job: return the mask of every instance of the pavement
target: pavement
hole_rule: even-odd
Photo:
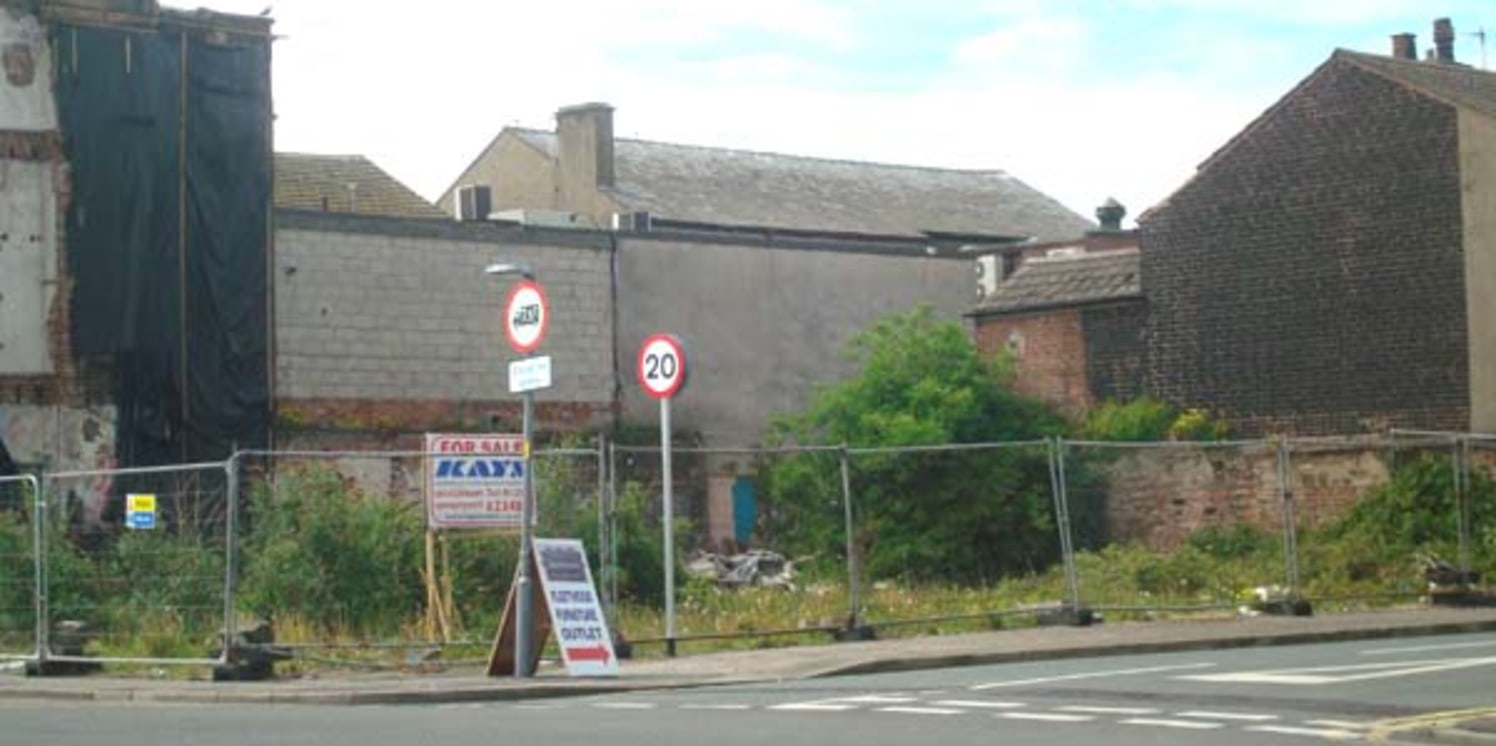
[[[698,654],[685,653],[676,657],[621,661],[617,678],[572,678],[555,665],[547,664],[532,678],[489,678],[476,665],[452,666],[429,672],[337,673],[253,682],[221,682],[99,674],[77,677],[32,677],[0,674],[0,699],[46,699],[80,701],[355,705],[499,701],[805,679],[845,675],[1083,657],[1204,650],[1496,631],[1496,608],[1424,607],[1384,611],[1322,614],[1310,617],[1262,616],[1225,619],[1103,623],[1085,627],[1047,626],[967,634],[913,637]],[[1483,746],[1496,746],[1496,707],[1443,714],[1387,724],[1382,740],[1412,740]]]

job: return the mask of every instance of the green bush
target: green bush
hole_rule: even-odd
[[[1118,442],[1191,441],[1221,440],[1229,436],[1229,428],[1225,422],[1198,408],[1189,408],[1181,412],[1162,401],[1149,397],[1143,397],[1126,402],[1107,401],[1089,412],[1077,431],[1081,439]]]
[[[1448,459],[1425,454],[1416,460],[1398,467],[1393,473],[1391,480],[1363,498],[1329,531],[1332,537],[1338,539],[1360,539],[1382,548],[1383,556],[1392,553],[1410,557],[1413,552],[1432,551],[1450,560],[1458,542],[1458,514],[1456,504],[1453,467]],[[1470,474],[1469,495],[1471,526],[1478,530],[1496,527],[1496,483],[1484,472]],[[1472,533],[1472,544],[1480,537]]]
[[[252,525],[243,547],[244,570],[239,592],[242,606],[260,615],[292,614],[323,629],[365,633],[396,629],[424,606],[421,577],[424,516],[419,503],[367,496],[346,484],[336,471],[326,468],[307,468],[283,473],[267,486],[257,488],[252,497]]]

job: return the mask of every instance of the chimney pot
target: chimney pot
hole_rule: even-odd
[[[1434,60],[1441,63],[1455,63],[1454,53],[1455,33],[1450,18],[1439,18],[1434,21],[1433,30],[1433,35],[1435,51]]]
[[[1121,223],[1127,212],[1126,208],[1114,199],[1109,197],[1103,205],[1097,208],[1096,215],[1102,231],[1121,231]]]
[[[1416,42],[1416,35],[1411,33],[1400,33],[1392,36],[1392,56],[1397,59],[1412,60],[1416,61],[1418,57]]]

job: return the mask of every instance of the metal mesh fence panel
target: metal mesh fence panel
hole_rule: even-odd
[[[1467,462],[1469,469],[1469,569],[1478,574],[1476,581],[1488,588],[1496,578],[1496,437],[1475,436],[1468,439]]]
[[[0,659],[35,658],[38,650],[37,630],[40,610],[40,553],[44,540],[42,533],[46,523],[37,520],[36,513],[39,483],[33,476],[0,477]]]
[[[603,572],[616,596],[615,627],[631,641],[691,644],[711,639],[714,647],[756,646],[793,636],[830,633],[843,625],[850,610],[846,582],[844,515],[839,449],[724,449],[672,448],[671,519],[675,560],[672,603],[667,603],[664,562],[664,509],[661,449],[653,447],[619,446],[614,450],[609,517],[611,565]]]
[[[1085,511],[1071,511],[1069,522],[1059,509],[1049,442],[1031,442],[923,447],[851,449],[849,482],[854,514],[853,547],[862,587],[862,620],[883,634],[897,634],[900,629],[948,629],[999,624],[1001,615],[1058,606],[1069,600],[1064,548],[1071,539],[1089,540],[1095,516]]]
[[[44,595],[47,600],[46,656],[61,662],[176,663],[211,663],[218,655],[226,620],[233,524],[232,486],[225,463],[49,474],[42,479],[48,529],[44,565]],[[96,515],[89,510],[86,495],[104,495],[101,511]]]
[[[1382,437],[1294,438],[1284,444],[1285,501],[1296,529],[1294,548],[1299,592],[1321,611],[1387,605],[1411,598],[1422,591],[1413,548],[1395,550],[1397,527],[1384,522],[1398,515],[1386,511],[1388,495],[1397,469],[1428,468],[1447,471],[1453,467],[1452,452],[1439,443],[1391,440]]]
[[[274,620],[277,643],[324,662],[379,666],[408,664],[411,650],[448,648],[447,661],[481,658],[494,638],[519,557],[518,524],[508,507],[523,499],[523,460],[514,454],[343,451],[253,454],[245,459],[248,502],[237,607],[246,614]],[[536,493],[535,536],[583,538],[592,550],[598,537],[603,462],[597,449],[537,449],[529,463]],[[446,496],[458,502],[439,509],[427,491],[453,488]],[[469,522],[462,511],[471,509],[479,517]]]
[[[1065,442],[1063,452],[1063,492],[1075,524],[1089,526],[1077,531],[1077,581],[1080,604],[1118,616],[1159,612],[1210,612],[1236,609],[1259,588],[1281,587],[1289,577],[1284,548],[1276,447],[1263,441],[1132,443]]]

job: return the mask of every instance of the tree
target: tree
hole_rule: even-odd
[[[851,460],[858,543],[868,548],[862,564],[869,576],[981,582],[1012,572],[1036,569],[1058,556],[1047,454],[1042,444],[1000,449],[855,454]],[[860,367],[856,376],[818,391],[805,412],[779,417],[773,429],[777,443],[845,445],[855,448],[991,443],[1031,440],[1065,433],[1066,421],[1046,405],[1013,391],[1010,360],[983,358],[959,323],[939,319],[927,306],[884,318],[852,340],[847,353]],[[766,470],[770,533],[792,553],[841,553],[846,541],[840,515],[841,489],[835,454],[807,454],[778,460]]]

